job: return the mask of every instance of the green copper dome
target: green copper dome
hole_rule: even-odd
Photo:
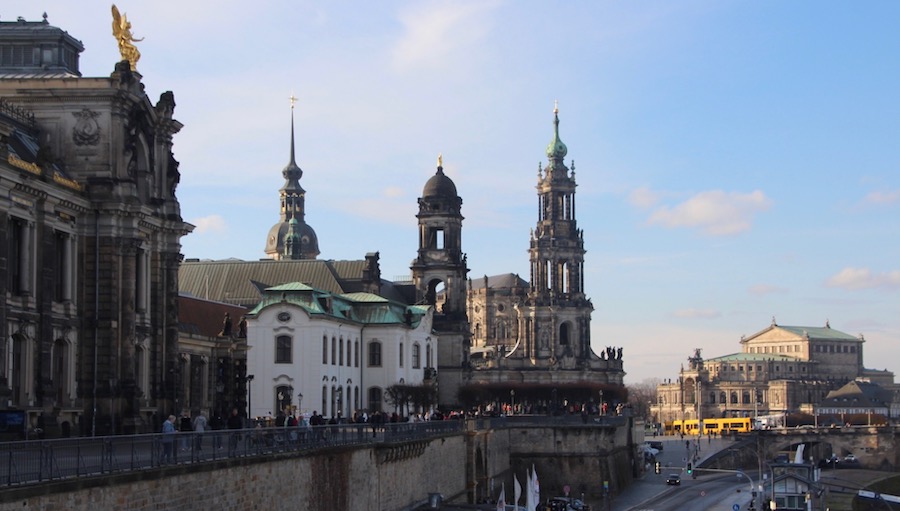
[[[546,150],[547,158],[554,159],[558,159],[562,160],[567,154],[567,147],[560,139],[559,134],[559,130],[558,107],[554,107],[554,134],[552,139]]]

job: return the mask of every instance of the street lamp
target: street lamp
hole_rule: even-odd
[[[251,418],[252,412],[252,396],[251,383],[255,376],[249,373],[246,377],[248,396],[248,415],[247,413],[248,418]]]
[[[303,395],[302,393],[298,393],[297,395],[298,399],[298,410],[301,414],[302,412],[302,401]]]
[[[510,415],[514,415],[515,405],[515,390],[511,388],[510,392],[511,402]]]

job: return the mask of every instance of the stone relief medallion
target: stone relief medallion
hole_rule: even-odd
[[[88,145],[97,145],[100,139],[100,126],[96,119],[100,114],[85,107],[81,112],[73,112],[73,115],[78,119],[73,129],[72,135],[74,143],[79,146]]]
[[[290,313],[286,312],[280,312],[277,316],[278,321],[283,322],[287,322],[291,320],[291,316]]]

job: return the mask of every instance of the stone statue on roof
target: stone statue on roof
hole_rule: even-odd
[[[120,13],[115,4],[113,4],[111,9],[113,18],[112,28],[114,37],[116,38],[122,60],[128,61],[132,71],[136,71],[136,65],[140,57],[140,52],[133,43],[142,41],[144,38],[138,39],[134,38],[131,29],[132,25],[128,20],[126,14]]]

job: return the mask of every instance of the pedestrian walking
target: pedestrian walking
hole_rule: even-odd
[[[239,442],[241,438],[241,434],[239,430],[243,429],[243,419],[239,414],[237,408],[233,408],[232,412],[227,421],[227,429],[232,430],[229,436],[229,456],[235,456]]]
[[[175,436],[176,432],[175,425],[176,417],[170,414],[166,421],[164,421],[162,428],[162,437],[161,441],[162,447],[162,452],[160,464],[168,464],[177,461],[174,455]]]
[[[195,448],[198,454],[202,451],[203,433],[209,429],[209,425],[207,419],[202,411],[194,418],[192,426],[195,436]]]

